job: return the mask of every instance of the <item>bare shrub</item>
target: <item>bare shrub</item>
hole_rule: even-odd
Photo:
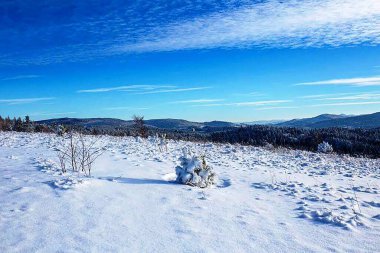
[[[70,132],[67,134],[63,135],[61,143],[59,143],[56,149],[62,172],[66,174],[66,164],[70,164],[71,168],[73,172],[83,172],[87,176],[91,176],[92,165],[99,156],[102,155],[105,149],[96,145],[99,139],[94,137],[87,137],[80,133]]]

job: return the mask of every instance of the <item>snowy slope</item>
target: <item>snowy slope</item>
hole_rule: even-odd
[[[95,164],[92,179],[68,172],[65,176],[60,173],[54,148],[58,137],[46,134],[0,133],[0,252],[331,252],[380,252],[380,161],[286,150],[274,151],[251,147],[169,141],[169,152],[159,152],[157,147],[149,141],[132,138],[102,137],[99,145],[106,146],[107,150]],[[173,172],[184,147],[189,147],[197,154],[205,154],[219,177],[219,185],[208,189],[202,189],[176,184]]]

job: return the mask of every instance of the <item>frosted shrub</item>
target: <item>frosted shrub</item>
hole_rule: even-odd
[[[55,149],[61,166],[62,173],[67,173],[66,164],[70,165],[73,172],[78,172],[82,171],[87,176],[91,176],[91,172],[92,166],[97,158],[105,151],[104,147],[97,147],[98,138],[91,137],[85,137],[84,134],[71,132],[66,135],[62,136]]]
[[[321,153],[329,153],[333,152],[333,148],[329,143],[324,141],[325,142],[323,142],[318,145],[318,147],[317,151]]]
[[[197,156],[190,154],[185,154],[179,158],[180,166],[176,167],[177,182],[188,185],[203,188],[207,187],[216,183],[216,175],[213,170],[211,166],[207,165],[206,161],[204,156]]]

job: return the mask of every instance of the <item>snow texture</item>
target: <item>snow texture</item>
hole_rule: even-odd
[[[92,177],[68,170],[63,174],[55,149],[60,139],[54,134],[0,133],[0,252],[209,252],[380,252],[380,160],[344,156],[283,149],[270,150],[256,147],[166,140],[167,149],[160,149],[157,140],[128,137],[88,137],[100,138],[96,145],[107,148],[105,153],[94,163]],[[218,176],[213,187],[202,188],[179,184],[174,169],[178,164],[178,158],[183,156],[183,149],[193,150],[195,154],[205,154],[205,160]],[[189,168],[198,168],[203,160],[190,155],[178,166],[188,173]]]

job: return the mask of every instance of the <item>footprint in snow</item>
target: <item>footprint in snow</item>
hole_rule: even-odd
[[[232,185],[231,180],[229,179],[221,179],[220,182],[221,180],[221,184],[218,185],[218,188],[226,188]]]

